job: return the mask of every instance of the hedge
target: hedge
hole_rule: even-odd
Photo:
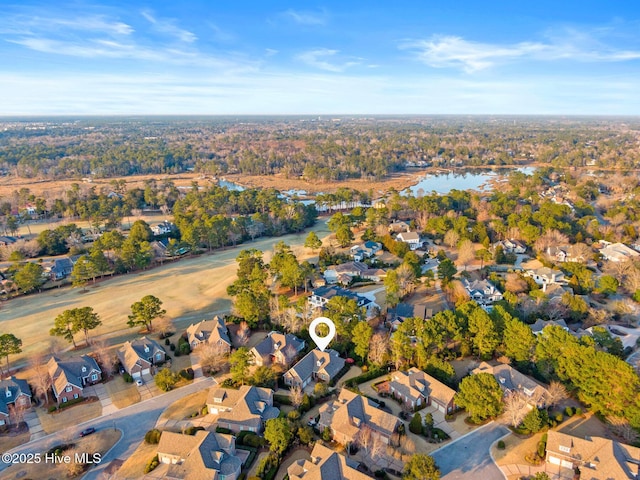
[[[374,369],[355,377],[350,379],[345,382],[345,386],[346,385],[352,388],[356,387],[358,385],[388,373],[384,370],[378,369]]]

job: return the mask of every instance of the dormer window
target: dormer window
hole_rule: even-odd
[[[145,346],[145,347],[144,349],[145,353],[149,353],[150,349],[149,350],[149,346]]]
[[[6,392],[6,397],[8,398],[12,396],[12,393],[11,392],[7,387]]]
[[[505,378],[501,377],[500,376],[499,381],[501,384],[505,384]]]
[[[88,370],[87,369],[84,365],[81,370],[82,370],[83,374],[84,373]]]
[[[568,447],[560,445],[559,448],[560,451],[566,453],[570,453],[571,450],[570,447]]]
[[[360,427],[361,423],[361,419],[357,417],[353,417],[352,419],[355,426]]]

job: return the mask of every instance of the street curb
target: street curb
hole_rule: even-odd
[[[119,428],[114,428],[114,430],[118,430],[119,431],[121,435],[119,439],[111,446],[111,448],[102,455],[101,458],[105,458],[122,440],[124,437],[124,432]],[[97,463],[99,464],[95,464],[82,475],[82,479],[83,478],[93,470],[97,467],[101,465],[101,463]]]
[[[495,421],[492,421],[488,423],[463,435],[440,447],[430,452],[429,455],[431,455],[436,452],[440,450],[448,447],[463,439],[468,436],[477,432],[495,423]]]
[[[512,434],[509,430],[509,432],[497,439],[490,445],[489,452],[491,459],[503,476],[505,480],[508,480],[508,476],[506,474],[502,469],[497,463],[493,455],[492,450],[493,448],[498,442],[511,435]]]

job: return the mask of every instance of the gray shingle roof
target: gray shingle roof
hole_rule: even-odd
[[[18,379],[14,376],[9,377],[11,378],[0,380],[0,414],[8,415],[8,405],[13,404],[20,395],[24,394],[30,397],[32,396],[30,388],[26,380]]]
[[[83,390],[82,378],[90,375],[91,371],[102,372],[94,358],[86,355],[82,355],[63,360],[55,356],[50,359],[47,365],[48,371],[50,376],[53,381],[54,390],[58,393],[62,392],[69,383]]]
[[[286,374],[298,379],[302,383],[314,373],[325,372],[331,380],[345,366],[345,360],[341,358],[335,350],[330,349],[323,351],[316,348],[312,350],[289,370]]]

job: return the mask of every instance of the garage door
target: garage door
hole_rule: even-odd
[[[147,369],[143,369],[141,373],[143,374],[141,375],[150,375],[150,370],[148,367]]]
[[[561,465],[561,467],[569,469],[573,469],[573,462],[569,462],[569,461],[562,460]]]
[[[135,372],[133,373],[132,374],[132,378],[136,379],[141,377],[141,373],[139,372]]]
[[[446,414],[446,410],[445,406],[441,405],[438,404],[437,407],[439,411]]]

